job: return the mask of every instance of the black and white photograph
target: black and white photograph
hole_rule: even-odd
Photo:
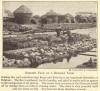
[[[2,14],[3,22],[2,20],[3,32],[3,48],[2,67],[5,68],[25,68],[44,69],[93,69],[97,69],[98,67],[98,48],[97,43],[98,39],[97,26],[98,21],[97,2],[95,1],[3,1],[2,4]]]

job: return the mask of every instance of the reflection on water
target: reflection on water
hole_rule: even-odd
[[[40,65],[38,68],[42,68],[47,69],[45,68],[50,69],[60,68],[58,69],[63,68],[74,68],[81,64],[85,63],[83,62],[89,62],[87,61],[91,58],[90,57],[81,55],[76,56],[78,57],[72,57],[69,62],[68,64],[67,59],[65,59],[64,57],[63,62],[59,62],[55,64],[53,63],[49,63]],[[93,58],[93,57],[92,56],[92,58]]]
[[[95,28],[90,28],[88,29],[81,29],[71,30],[72,33],[84,34],[88,35],[93,38],[97,39],[97,35],[96,37],[97,33],[97,29]]]

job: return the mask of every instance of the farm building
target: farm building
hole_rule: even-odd
[[[22,24],[26,24],[30,23],[32,15],[32,14],[31,10],[26,7],[26,6],[23,5],[21,6],[14,11],[15,21],[17,23]]]
[[[75,18],[70,14],[69,13],[65,14],[65,17],[66,23],[74,23],[75,22]]]
[[[34,24],[40,24],[40,16],[36,15],[31,18],[31,23]]]
[[[76,15],[88,16],[86,17],[91,16],[92,16],[96,17],[96,13],[88,12],[76,12]]]
[[[78,23],[96,23],[96,17],[97,19],[96,14],[97,13],[86,12],[77,12],[75,18]]]
[[[3,21],[13,21],[14,19],[13,13],[10,13],[12,12],[8,10],[4,10],[3,13]]]
[[[70,14],[68,13],[64,15],[58,14],[52,10],[50,10],[50,11],[46,13],[46,14],[41,17],[41,21],[46,24],[57,23],[74,23],[75,22],[75,18]]]
[[[59,15],[58,18],[58,23],[66,23],[65,15]]]
[[[50,10],[50,11],[46,13],[46,14],[41,17],[41,21],[44,23],[50,24],[51,23],[58,23],[58,14],[52,10]]]
[[[68,13],[64,15],[59,15],[58,18],[58,23],[74,23],[75,21],[74,17],[72,15]]]

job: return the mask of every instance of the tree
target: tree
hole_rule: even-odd
[[[78,15],[76,15],[75,18],[76,22],[80,23],[84,23],[88,22],[88,20],[86,16]]]
[[[96,23],[96,17],[91,15],[88,17],[88,21],[91,23]]]

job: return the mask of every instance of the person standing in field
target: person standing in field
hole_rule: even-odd
[[[57,34],[57,37],[61,36],[60,35],[61,30],[61,26],[59,25],[55,30]]]

